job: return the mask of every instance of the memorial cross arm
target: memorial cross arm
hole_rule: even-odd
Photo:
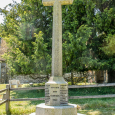
[[[43,5],[46,6],[53,6],[55,1],[59,1],[61,4],[62,5],[68,5],[73,3],[73,0],[42,0]]]

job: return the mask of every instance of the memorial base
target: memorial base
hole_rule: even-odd
[[[36,106],[36,115],[77,115],[77,105],[75,104],[69,104],[65,106],[48,106],[44,104],[46,103],[43,103]]]
[[[45,84],[45,105],[52,106],[59,106],[68,105],[68,83],[65,81],[63,77],[50,77],[49,81],[46,83]]]

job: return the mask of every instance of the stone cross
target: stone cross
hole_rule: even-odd
[[[55,106],[64,105],[68,105],[68,86],[67,82],[63,79],[62,74],[62,5],[65,5],[72,4],[73,0],[42,0],[43,5],[46,6],[53,6],[53,30],[52,39],[53,37],[52,42],[52,78],[51,76],[49,80],[45,85],[45,105]]]
[[[62,76],[62,9],[61,5],[65,5],[72,4],[73,0],[42,0],[44,6],[53,6],[53,30],[52,39],[53,37],[52,42],[52,76],[53,76],[57,77]]]

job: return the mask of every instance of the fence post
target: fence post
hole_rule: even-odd
[[[6,106],[6,112],[9,111],[10,107],[10,85],[6,85],[7,90],[6,91],[6,101],[7,99]]]

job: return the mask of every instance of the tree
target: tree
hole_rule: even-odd
[[[73,71],[87,71],[90,67],[91,65],[89,64],[91,59],[91,56],[90,58],[88,52],[86,57],[86,55],[84,55],[87,51],[87,42],[92,32],[91,33],[91,28],[87,27],[87,25],[82,25],[77,31],[75,39],[74,36],[69,32],[65,32],[65,34],[63,34],[63,39],[64,37],[63,42],[63,64],[64,72],[71,72],[71,82],[72,86],[74,84],[73,79]]]
[[[113,39],[110,39],[110,36],[114,36],[115,30],[115,20],[114,22],[115,16],[115,4],[114,0],[103,0],[99,1],[93,0],[92,3],[93,1],[96,7],[94,7],[95,13],[95,15],[93,16],[88,15],[88,17],[92,19],[91,24],[95,25],[94,26],[94,31],[95,31],[93,35],[92,36],[93,39],[89,41],[91,42],[89,43],[93,43],[91,44],[90,45],[90,46],[94,52],[95,54],[95,58],[98,59],[98,63],[100,63],[97,69],[101,69],[103,70],[107,69],[109,72],[108,71],[109,76],[111,76],[111,77],[109,81],[110,82],[115,82],[115,77],[112,75],[114,74],[110,75],[112,74],[110,73],[114,73],[114,61],[115,56],[113,55],[109,56],[107,52],[110,50],[107,50],[107,49],[111,47],[105,47],[110,45],[108,43]],[[89,11],[91,9],[90,7]],[[104,50],[106,49],[106,51]],[[88,13],[88,10],[87,11]]]
[[[91,33],[91,28],[87,27],[87,25],[82,25],[77,31],[75,39],[74,37],[70,32],[66,32],[63,36],[64,40],[63,38],[63,58],[64,66],[62,67],[65,67],[65,71],[68,71],[66,72],[70,71],[70,72],[75,70],[79,71],[83,71],[89,69],[91,65],[87,64],[90,63],[86,61],[88,60],[86,59],[91,60],[87,58],[92,58],[88,56],[90,55],[87,51],[87,42],[92,32]],[[87,52],[87,57],[85,53]],[[84,61],[86,62],[83,62]]]
[[[34,51],[34,55],[33,53],[32,57],[34,61],[33,68],[34,71],[32,72],[35,73],[35,72],[43,74],[44,73],[48,75],[50,72],[51,74],[51,55],[48,54],[48,48],[47,50],[48,44],[44,42],[44,40],[42,36],[43,36],[43,34],[40,30],[39,34],[35,34],[36,39],[34,43],[33,41]]]
[[[50,25],[46,23],[43,24],[43,20],[48,20],[45,22],[49,21],[46,14],[43,14],[48,10],[47,15],[48,14],[50,13],[49,9],[52,9],[50,8],[44,8],[41,2],[41,1],[36,0],[30,1],[32,0],[23,0],[21,4],[17,4],[16,1],[14,4],[10,4],[11,8],[10,7],[10,11],[6,11],[4,8],[2,12],[4,13],[5,17],[3,26],[3,29],[1,29],[2,33],[2,37],[4,37],[8,45],[9,49],[9,51],[4,55],[4,59],[5,57],[7,62],[8,63],[10,72],[14,74],[27,74],[40,73],[44,74],[43,73],[49,74],[47,73],[51,71],[50,70],[49,68],[51,64],[47,65],[44,64],[49,63],[51,63],[51,56],[48,55],[51,54],[51,46],[46,42],[51,42],[50,35],[51,34],[48,34],[46,29],[43,28]],[[38,32],[41,30],[45,33],[45,35]],[[39,45],[41,46],[37,46],[37,42]],[[45,53],[41,53],[40,55],[40,52],[44,52]],[[39,24],[35,24],[38,22],[39,22]],[[49,16],[52,17],[52,16],[53,15]],[[45,61],[48,60],[48,62]],[[40,62],[40,64],[37,63]],[[46,38],[47,35],[47,40]]]
[[[93,69],[97,70],[102,69],[100,70],[105,70],[112,71],[108,73],[110,74],[113,70],[114,72],[114,55],[111,55],[111,56],[107,54],[107,51],[109,51],[110,45],[113,41],[112,36],[114,36],[115,30],[115,20],[114,22],[115,16],[115,4],[114,0],[85,0],[87,1],[79,0],[75,0],[72,6],[66,6],[63,12],[64,18],[63,23],[64,27],[63,30],[64,32],[68,30],[68,32],[70,32],[72,36],[72,38],[78,40],[78,39],[76,36],[76,34],[79,29],[82,25],[87,25],[87,27],[92,28],[92,33],[88,39],[86,48],[87,47],[85,51],[81,53],[83,55],[79,55],[79,58],[83,60],[81,62],[85,64],[88,68],[89,69]],[[71,56],[70,53],[64,56],[67,57],[69,56],[68,61]],[[82,64],[79,65],[81,66],[76,66],[77,68],[81,67]],[[108,50],[105,51],[105,47],[107,49],[108,47]],[[87,69],[82,69],[83,71]],[[66,13],[68,14],[66,17]],[[110,36],[112,37],[110,40]],[[65,45],[68,46],[69,48],[69,45]],[[114,77],[115,78],[113,75],[112,78]],[[108,39],[108,43],[107,41]],[[111,43],[110,41],[111,39]],[[68,63],[67,61],[66,63]],[[81,71],[80,69],[79,71]]]
[[[90,19],[87,19],[87,9],[88,11],[87,1],[79,0],[75,0],[72,6],[64,6],[63,13],[63,45],[64,49],[63,54],[64,52],[63,58],[65,67],[63,71],[70,72],[74,70],[81,71],[87,71],[89,69],[94,69],[94,66],[97,62],[91,54],[92,49],[89,46],[89,41],[92,37],[93,31],[94,31],[92,27],[94,26],[90,24],[89,23]],[[88,12],[93,15],[94,15],[94,11],[93,13]]]

